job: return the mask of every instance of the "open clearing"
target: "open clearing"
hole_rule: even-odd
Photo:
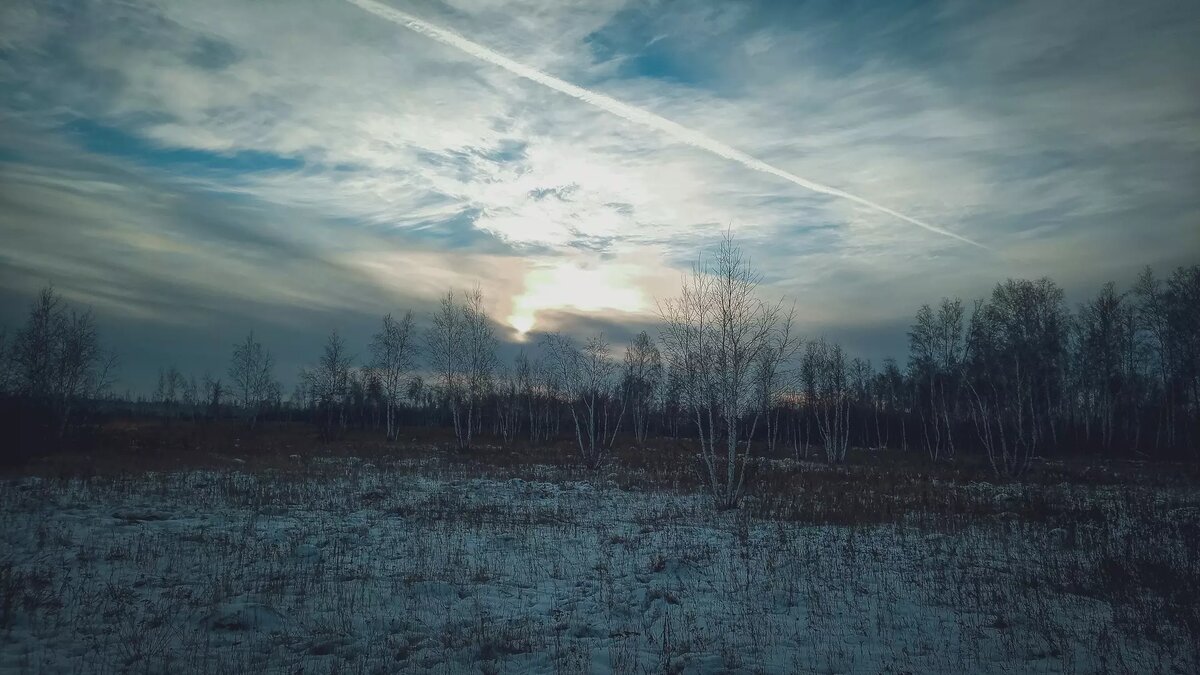
[[[1084,485],[1034,486],[931,482],[926,501],[973,504],[975,516],[949,517],[914,508],[883,523],[815,524],[796,517],[796,499],[823,499],[819,494],[792,495],[790,511],[763,496],[737,511],[716,512],[701,493],[630,486],[637,476],[537,465],[501,471],[436,460],[316,458],[286,469],[251,469],[235,461],[228,468],[86,478],[12,478],[0,485],[0,582],[3,592],[0,669],[7,672],[298,673],[481,672],[490,673],[645,672],[955,673],[968,672],[1197,672],[1195,587],[1200,498],[1193,489]],[[781,462],[763,471],[791,476],[816,468]]]

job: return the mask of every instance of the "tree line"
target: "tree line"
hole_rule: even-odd
[[[413,312],[384,316],[360,359],[336,330],[285,397],[269,350],[252,333],[232,348],[226,373],[187,377],[174,366],[161,371],[153,402],[161,415],[209,419],[236,410],[252,428],[263,418],[311,422],[325,439],[352,427],[372,429],[395,441],[402,426],[446,426],[460,449],[470,449],[485,435],[505,445],[571,439],[582,462],[593,468],[604,463],[620,438],[643,447],[656,437],[692,443],[715,502],[734,506],[745,492],[749,458],[761,455],[844,463],[851,448],[889,448],[921,453],[933,461],[952,461],[963,454],[983,456],[998,475],[1021,476],[1036,458],[1063,454],[1200,460],[1200,266],[1183,267],[1160,279],[1148,267],[1129,290],[1110,283],[1076,309],[1068,307],[1062,289],[1049,279],[1008,279],[970,305],[955,297],[919,307],[909,330],[907,362],[853,358],[836,342],[801,337],[794,310],[784,298],[769,302],[760,297],[761,278],[729,237],[694,266],[677,296],[660,301],[658,330],[638,333],[618,356],[602,334],[580,341],[560,333],[545,334],[508,364],[497,358],[497,335],[479,289],[444,295],[422,328]],[[0,340],[0,388],[8,405],[39,409],[60,437],[68,433],[78,411],[108,392],[116,359],[101,348],[91,311],[76,311],[49,287],[34,301],[24,326]]]

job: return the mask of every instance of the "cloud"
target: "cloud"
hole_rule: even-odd
[[[890,3],[855,11],[829,3],[593,2],[558,0],[414,2],[402,10],[455,30],[529,67],[728,145],[795,176],[810,176],[995,248],[999,256],[909,228],[866,206],[809,192],[588,105],[342,3],[139,0],[121,4],[59,0],[0,6],[0,221],[5,241],[0,276],[7,297],[23,294],[47,279],[113,317],[139,317],[140,335],[185,335],[219,325],[267,324],[317,351],[322,333],[340,322],[348,333],[379,311],[425,307],[444,286],[481,283],[501,321],[531,292],[538,326],[576,330],[653,321],[652,300],[671,293],[680,273],[730,225],[767,279],[767,292],[796,298],[807,333],[884,336],[859,343],[904,350],[901,327],[915,306],[946,294],[976,296],[1004,277],[1052,275],[1078,295],[1107,280],[1128,281],[1143,263],[1162,267],[1194,260],[1200,248],[1197,199],[1200,101],[1191,85],[1198,11],[1185,3],[1106,4],[1090,8],[1022,1],[993,7],[947,1],[918,11]],[[636,290],[649,305],[543,294],[578,270],[603,270],[605,287]]]
[[[924,229],[978,247],[987,248],[975,241],[904,214],[860,196],[792,174],[694,130],[643,109],[628,104],[605,95],[580,87],[513,60],[457,34],[373,0],[345,0],[368,12],[462,51],[481,60],[610,113],[628,121],[655,129],[678,141],[738,163],[750,169],[772,175],[814,192],[847,200],[894,217]]]

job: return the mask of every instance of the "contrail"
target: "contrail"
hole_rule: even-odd
[[[374,0],[346,0],[361,9],[527,79],[572,97],[631,122],[643,125],[664,133],[680,142],[705,150],[754,170],[776,176],[808,190],[844,199],[889,215],[929,231],[990,251],[989,247],[957,234],[914,218],[867,199],[824,184],[811,181],[776,167],[734,148],[658,115],[575,85],[522,64],[449,30],[438,27],[411,15]]]

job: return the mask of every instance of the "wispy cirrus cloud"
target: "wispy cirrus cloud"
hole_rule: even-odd
[[[661,132],[678,141],[740,164],[749,169],[775,176],[810,191],[847,200],[912,224],[931,232],[982,248],[987,248],[972,240],[904,214],[855,194],[801,177],[762,161],[726,144],[653,113],[570,83],[518,62],[452,32],[426,22],[374,0],[348,0],[346,1],[384,19],[459,50],[488,63],[610,113],[630,122],[642,125]]]
[[[60,0],[5,3],[0,12],[0,220],[8,247],[0,277],[10,298],[48,278],[111,313],[167,324],[264,321],[307,325],[314,345],[330,324],[363,322],[383,308],[423,307],[441,286],[482,283],[501,319],[532,309],[540,326],[649,321],[654,303],[703,247],[732,225],[771,287],[797,297],[808,332],[851,335],[871,355],[902,348],[901,326],[915,304],[946,294],[975,295],[1001,277],[1050,274],[1078,293],[1109,278],[1128,279],[1141,264],[1170,265],[1196,257],[1200,101],[1190,85],[1197,11],[1181,2],[1081,7],[1028,2],[989,7],[950,1],[917,10],[881,5],[859,10],[818,3],[413,1],[388,4],[546,74],[712,138],[791,175],[810,177],[994,247],[999,257],[910,227],[861,204],[814,194],[574,99],[342,3],[145,0],[119,4]],[[594,298],[559,297],[546,290],[585,277],[604,290]]]

